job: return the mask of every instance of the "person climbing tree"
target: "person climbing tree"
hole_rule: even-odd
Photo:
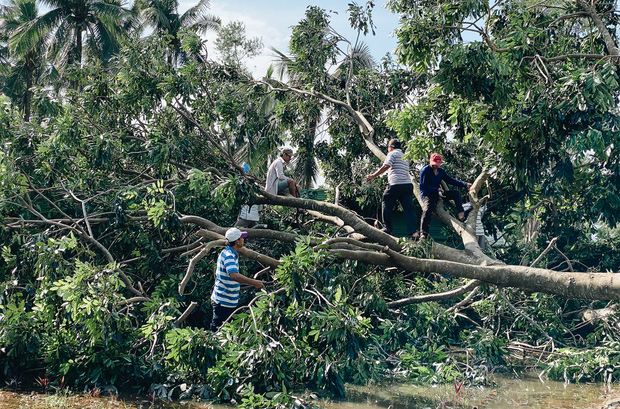
[[[420,189],[422,201],[422,207],[421,230],[420,241],[428,237],[430,222],[432,214],[435,209],[440,198],[454,201],[458,214],[459,220],[464,221],[465,217],[460,191],[452,190],[445,191],[441,186],[441,182],[444,181],[452,185],[457,186],[470,188],[473,184],[455,179],[449,175],[441,168],[442,158],[439,154],[433,153],[430,157],[429,165],[425,166],[422,170],[420,178]]]
[[[396,139],[391,139],[388,145],[388,154],[382,166],[374,173],[366,176],[366,180],[371,180],[388,171],[388,185],[383,195],[382,202],[382,215],[385,226],[384,231],[390,235],[394,226],[392,226],[391,214],[397,201],[399,201],[403,209],[405,216],[407,230],[407,234],[414,239],[417,239],[419,234],[416,228],[416,224],[417,216],[413,207],[413,185],[410,178],[409,171],[409,164],[403,158],[403,154],[400,141]]]

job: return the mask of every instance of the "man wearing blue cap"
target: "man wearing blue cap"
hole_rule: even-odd
[[[232,314],[238,306],[240,283],[253,285],[257,289],[264,288],[264,284],[262,281],[253,279],[240,274],[239,269],[239,258],[238,251],[243,247],[245,237],[247,237],[247,232],[242,232],[236,228],[229,228],[225,234],[225,238],[228,243],[226,247],[220,254],[217,261],[215,285],[211,296],[211,300],[213,305],[213,315],[210,330],[215,332]]]

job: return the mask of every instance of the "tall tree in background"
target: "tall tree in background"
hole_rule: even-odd
[[[119,48],[120,40],[128,34],[124,29],[127,21],[133,18],[133,14],[116,0],[42,0],[40,4],[50,9],[26,27],[21,34],[24,42],[34,47],[36,39],[47,36],[47,51],[61,68],[72,66],[76,64],[81,67],[85,49],[88,53],[88,57],[106,63]]]
[[[179,13],[179,4],[178,0],[137,0],[135,5],[140,14],[144,28],[153,29],[153,35],[162,36],[166,35],[170,36],[170,50],[166,58],[170,65],[179,63],[187,59],[187,55],[183,52],[182,47],[181,35],[184,29],[187,29],[198,34],[202,34],[209,30],[218,30],[222,22],[219,17],[208,14],[210,4],[210,0],[201,0],[195,5],[182,14]]]
[[[367,45],[360,41],[361,34],[367,34],[372,26],[371,7],[365,9],[349,3],[349,12],[355,15],[353,20],[358,21],[358,17],[364,16],[365,25],[354,26],[358,35],[355,41],[351,42],[329,26],[329,15],[317,7],[309,7],[305,18],[297,25],[293,27],[290,45],[290,56],[273,48],[278,59],[276,65],[279,78],[292,87],[306,88],[311,85],[314,89],[334,95],[343,96],[349,92],[351,85],[350,78],[363,73],[377,73],[379,68],[373,59]],[[290,121],[290,131],[293,139],[299,149],[295,162],[294,175],[303,187],[310,188],[317,179],[319,169],[317,161],[318,150],[317,138],[327,135],[327,130],[331,124],[330,105],[323,102],[302,97],[292,94],[288,97],[295,103],[288,104],[287,115],[294,119]],[[331,66],[331,71],[326,71],[325,66]]]
[[[223,63],[243,68],[247,70],[246,61],[258,55],[263,50],[263,44],[261,38],[247,38],[245,26],[242,22],[233,21],[220,28],[217,38],[215,42],[215,47],[220,56]]]
[[[32,88],[38,78],[42,74],[44,60],[42,47],[43,39],[39,38],[31,39],[31,44],[25,41],[22,33],[38,18],[38,9],[34,0],[11,0],[9,4],[3,9],[0,18],[0,34],[6,46],[5,52],[6,60],[3,64],[5,71],[5,79],[3,85],[3,92],[10,97],[23,113],[24,122],[29,122],[31,113]]]

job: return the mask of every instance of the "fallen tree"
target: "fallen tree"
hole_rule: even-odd
[[[592,337],[567,319],[583,308],[611,311],[598,325],[613,325],[615,306],[596,301],[620,298],[614,271],[601,272],[575,257],[563,241],[569,230],[556,220],[573,207],[578,190],[528,206],[533,193],[517,189],[502,161],[518,148],[487,164],[478,159],[494,149],[477,138],[475,150],[460,139],[438,146],[431,137],[401,131],[416,166],[427,160],[419,152],[442,147],[453,158],[467,158],[473,189],[468,192],[474,215],[484,204],[493,209],[491,227],[512,242],[521,243],[520,229],[528,225],[528,251],[506,245],[484,250],[477,244],[475,216],[461,223],[440,205],[434,217],[450,230],[451,246],[432,241],[412,242],[388,235],[373,226],[382,185],[360,182],[365,171],[384,159],[383,146],[400,126],[393,115],[411,105],[431,86],[422,75],[399,69],[384,72],[360,66],[355,43],[336,68],[324,70],[329,57],[302,45],[305,37],[332,48],[341,37],[328,37],[324,13],[312,7],[304,24],[296,29],[287,80],[252,80],[239,69],[195,62],[179,68],[165,64],[166,45],[155,39],[125,47],[114,70],[91,68],[83,76],[84,92],[68,94],[60,113],[24,123],[13,112],[1,111],[3,144],[0,148],[2,247],[1,273],[0,358],[13,376],[42,368],[59,380],[64,376],[81,388],[102,382],[134,384],[137,373],[146,389],[154,382],[167,393],[165,378],[205,383],[192,389],[220,400],[240,399],[240,393],[270,393],[310,383],[341,397],[345,381],[365,383],[396,372],[429,382],[449,382],[503,363],[505,345],[514,339],[535,349],[542,338],[553,351],[553,342],[580,346],[603,338],[603,327],[591,328]],[[265,204],[264,227],[247,229],[250,240],[241,253],[242,271],[272,282],[263,293],[244,292],[240,311],[215,339],[203,330],[212,310],[209,301],[217,252],[224,245],[223,237],[244,204]],[[295,145],[306,170],[318,159],[326,175],[327,190],[337,190],[335,203],[268,194],[260,188],[265,169],[283,143],[283,134]],[[516,220],[514,229],[497,219],[513,217],[515,203],[540,211],[551,208],[556,236],[536,225],[541,213]],[[453,360],[450,347],[458,345],[474,358],[466,364]],[[316,138],[323,117],[330,136],[329,143]],[[602,259],[597,242],[581,241]],[[514,196],[491,197],[489,186]],[[438,102],[430,111],[450,111],[449,106]],[[552,257],[559,255],[568,267],[562,270]],[[242,162],[250,162],[253,174],[243,172]],[[429,124],[441,124],[445,118],[437,114]],[[415,166],[411,182],[418,186]]]

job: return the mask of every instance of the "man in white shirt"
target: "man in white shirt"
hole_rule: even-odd
[[[292,160],[293,152],[292,148],[284,148],[281,153],[280,157],[273,161],[268,170],[266,180],[265,190],[266,192],[274,195],[285,194],[287,188],[291,195],[295,197],[300,197],[299,189],[295,181],[284,174],[284,166]]]
[[[417,228],[417,216],[413,207],[413,184],[410,177],[409,170],[409,164],[403,158],[403,154],[400,141],[396,139],[391,139],[388,145],[388,154],[383,165],[374,173],[366,176],[366,180],[371,180],[388,171],[388,185],[384,193],[382,200],[382,215],[385,226],[384,231],[390,235],[392,231],[392,225],[391,214],[393,209],[398,201],[403,209],[405,217],[407,231],[407,235],[413,239],[417,239],[419,235]]]
[[[263,205],[253,204],[255,205],[243,205],[240,213],[236,222],[235,227],[251,228],[255,227],[258,223],[260,219],[260,212],[263,208]]]

